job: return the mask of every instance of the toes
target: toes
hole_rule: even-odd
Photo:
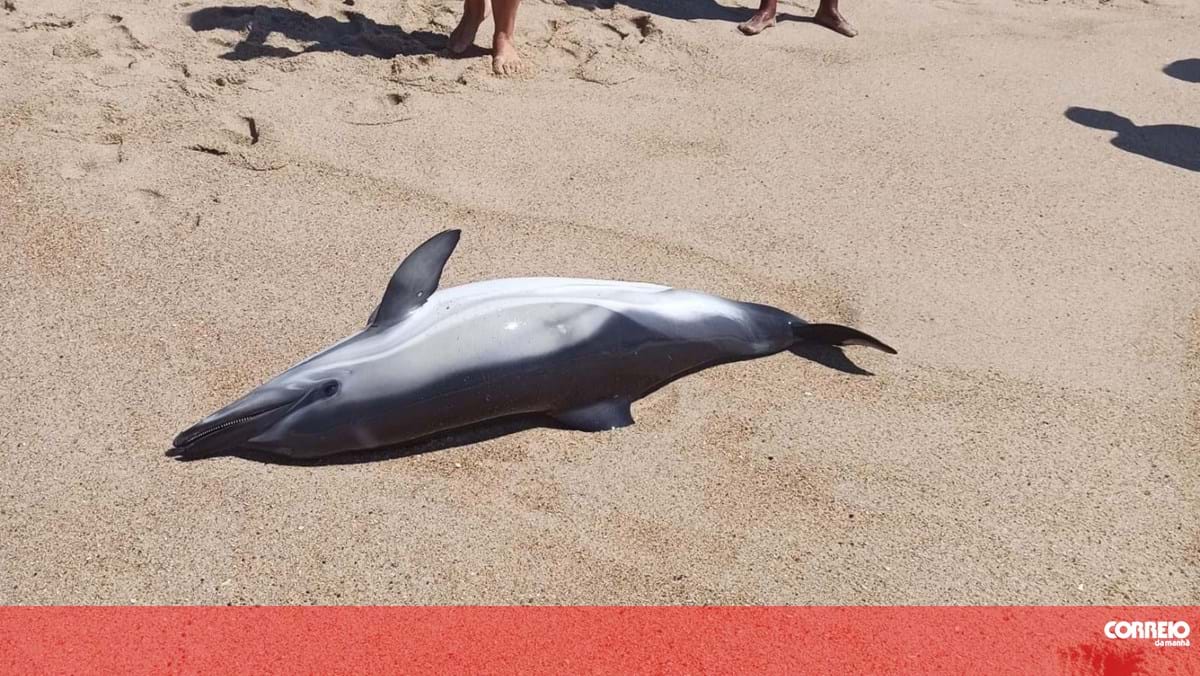
[[[502,76],[511,76],[519,74],[524,68],[524,64],[520,59],[512,57],[493,57],[493,70],[495,75]]]
[[[758,17],[752,17],[752,18],[738,25],[739,31],[746,35],[756,35],[764,31],[765,29],[775,25],[775,20],[773,17],[769,19],[765,19]]]
[[[850,23],[840,16],[830,16],[818,15],[813,18],[816,23],[847,37],[852,37],[856,36],[858,32]]]

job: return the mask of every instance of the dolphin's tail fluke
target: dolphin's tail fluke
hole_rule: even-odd
[[[797,341],[823,345],[842,346],[856,345],[865,346],[880,350],[890,354],[897,354],[896,350],[875,338],[865,333],[849,327],[835,324],[792,324],[793,334]]]

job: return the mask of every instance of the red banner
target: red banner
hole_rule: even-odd
[[[1200,625],[1199,607],[279,607],[0,607],[0,670],[7,674],[64,673],[253,674],[475,673],[696,673],[713,674],[774,673],[990,673],[1128,676],[1139,674],[1200,674],[1200,651],[1190,630]]]

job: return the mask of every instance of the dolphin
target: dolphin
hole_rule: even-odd
[[[565,278],[515,278],[484,281],[438,290],[442,270],[460,239],[460,230],[446,230],[424,242],[399,265],[365,328],[304,360],[177,435],[167,455],[188,458],[241,449],[303,459],[392,446],[493,419],[522,414],[546,414],[568,429],[597,432],[632,425],[631,402],[681,377],[715,365],[767,356],[804,344],[863,345],[894,354],[895,349],[849,326],[809,323],[782,310],[654,284]]]

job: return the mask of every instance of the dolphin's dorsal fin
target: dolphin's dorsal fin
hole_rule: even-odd
[[[368,320],[368,327],[378,327],[392,325],[402,320],[413,310],[421,306],[437,289],[444,266],[458,243],[462,231],[454,229],[444,231],[434,236],[419,246],[402,261],[392,277],[379,305]]]

